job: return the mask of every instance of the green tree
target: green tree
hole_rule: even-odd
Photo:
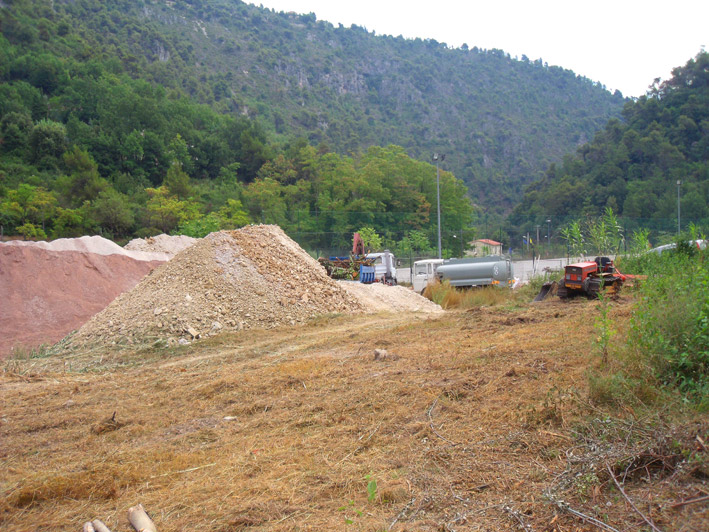
[[[263,223],[270,223],[285,227],[287,222],[286,212],[287,208],[286,204],[282,195],[282,188],[278,182],[271,178],[258,178],[248,185],[244,190],[244,195],[245,203],[252,219],[260,221]]]
[[[23,236],[25,240],[29,239],[36,240],[46,240],[47,236],[45,232],[42,228],[31,223],[26,223],[21,226],[17,228],[17,233]]]
[[[200,215],[197,203],[192,201],[182,200],[170,194],[169,190],[164,186],[157,188],[151,188],[145,189],[149,197],[146,207],[146,226],[156,227],[167,234],[182,223],[199,218]]]
[[[27,113],[11,112],[4,116],[0,122],[0,147],[4,153],[23,154],[27,149],[30,133],[33,127],[31,118]]]
[[[71,150],[65,153],[63,159],[66,168],[70,173],[69,177],[61,182],[60,186],[63,185],[63,193],[69,204],[75,206],[80,206],[86,201],[90,201],[98,197],[100,193],[109,186],[105,179],[101,178],[98,172],[98,168],[95,162],[88,152],[74,145]]]
[[[67,138],[66,129],[64,125],[60,123],[48,120],[42,120],[34,125],[29,137],[29,143],[31,158],[32,162],[43,168],[53,168],[57,166],[59,159],[66,149],[67,145]]]
[[[189,152],[189,149],[187,143],[179,133],[169,142],[167,154],[170,160],[171,167],[173,167],[177,164],[181,170],[190,173],[193,169],[193,162]]]
[[[89,228],[90,223],[85,219],[83,209],[67,209],[59,207],[54,219],[52,235],[54,238],[67,237],[65,238],[82,236]]]
[[[19,227],[25,225],[29,226],[25,229],[30,230],[29,225],[36,225],[44,232],[46,220],[51,219],[57,207],[57,198],[53,193],[41,187],[37,187],[22,183],[17,189],[9,190],[0,203],[0,214],[9,226]]]
[[[101,191],[96,199],[91,202],[90,208],[91,216],[96,223],[103,228],[108,230],[113,235],[118,237],[127,235],[134,224],[134,217],[127,197],[110,187]]]
[[[193,195],[193,190],[190,184],[190,179],[187,173],[183,169],[182,163],[177,162],[173,162],[170,167],[164,180],[164,184],[168,189],[171,194],[183,200],[188,198]]]
[[[226,204],[217,213],[220,221],[219,228],[222,229],[236,229],[247,225],[250,221],[248,214],[244,209],[240,200],[232,199],[228,199]]]

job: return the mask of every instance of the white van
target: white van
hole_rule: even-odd
[[[437,267],[443,263],[443,259],[426,259],[414,262],[413,275],[412,282],[413,288],[417,293],[422,294],[429,282],[435,279]]]

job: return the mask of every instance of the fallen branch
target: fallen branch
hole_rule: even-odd
[[[175,474],[179,474],[191,472],[201,469],[216,466],[216,462],[204,465],[195,467],[182,470],[174,471],[169,472],[157,475],[150,476],[151,479],[156,478],[167,476]]]
[[[438,402],[438,397],[436,399],[428,410],[427,415],[429,419],[429,425],[432,431],[436,436],[450,444],[455,446],[459,444],[444,437],[437,432],[434,427],[433,424],[432,412],[435,408]]]
[[[684,506],[696,503],[709,501],[709,495],[705,496],[704,496],[689,500],[683,501],[670,505],[670,508],[675,508]]]
[[[408,502],[392,522],[387,529],[387,531],[390,531],[402,516],[406,513],[416,500],[415,496]]]
[[[135,530],[137,532],[157,532],[157,528],[152,520],[145,511],[141,503],[136,506],[128,509],[128,518],[131,525]]]
[[[606,463],[606,467],[610,475],[610,476],[621,493],[630,505],[655,532],[661,532],[661,530],[656,527],[655,524],[642,513],[628,496],[625,492],[613,473],[609,465]]]
[[[575,516],[580,518],[586,522],[590,523],[601,529],[605,530],[609,532],[619,532],[617,529],[597,519],[582,513],[572,508],[566,503],[563,501],[553,501],[558,508],[563,511],[570,513]]]
[[[521,526],[523,530],[530,532],[534,530],[529,524],[525,523],[520,514],[509,506],[504,506],[502,509],[512,516],[518,521]]]

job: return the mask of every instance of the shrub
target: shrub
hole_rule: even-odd
[[[654,377],[664,384],[677,387],[682,392],[697,396],[709,390],[709,275],[705,263],[707,252],[685,253],[678,247],[678,252],[661,254],[646,264],[648,278],[642,284],[639,292],[640,299],[633,314],[627,347],[631,357],[648,368]]]

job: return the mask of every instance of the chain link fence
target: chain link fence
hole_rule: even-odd
[[[405,267],[420,259],[437,257],[438,233],[435,220],[422,224],[414,223],[416,213],[336,212],[300,212],[294,211],[281,216],[280,225],[291,238],[314,257],[345,256],[352,252],[353,233],[364,227],[372,227],[382,238],[383,246],[393,252]],[[538,216],[513,224],[508,220],[495,222],[481,219],[475,226],[452,228],[449,221],[443,217],[441,236],[444,257],[462,257],[471,247],[471,243],[477,239],[490,239],[502,244],[502,252],[517,261],[534,257],[551,258],[569,256],[569,250],[561,231],[575,221],[582,225],[599,218],[558,217]],[[616,249],[610,250],[614,253],[625,253],[632,244],[633,233],[640,230],[648,230],[648,241],[655,246],[675,241],[678,231],[678,220],[670,218],[633,218],[620,216],[618,220],[619,228]],[[681,231],[688,234],[691,223],[703,234],[709,233],[709,219],[699,220],[680,220]],[[413,246],[409,238],[413,230],[424,237],[426,245]],[[328,231],[308,230],[307,226],[322,224],[339,229]],[[263,223],[279,223],[264,214]]]

